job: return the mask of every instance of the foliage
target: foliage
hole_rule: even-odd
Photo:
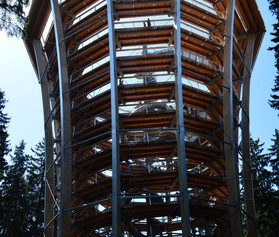
[[[276,63],[275,61],[275,66],[277,70],[277,74],[275,80],[274,86],[272,89],[273,94],[271,94],[271,98],[269,101],[269,105],[276,110],[279,110],[279,4],[278,0],[268,0],[270,5],[269,4],[269,8],[273,15],[275,15],[276,19],[277,19],[277,23],[273,24],[273,30],[274,30],[271,34],[273,37],[272,42],[276,43],[274,47],[271,47],[268,49],[274,51],[275,57]]]
[[[264,154],[263,144],[261,144],[259,139],[255,140],[251,139],[250,143],[251,145],[251,157],[253,164],[252,170],[254,179],[254,191],[256,210],[257,229],[260,237],[276,237],[279,232],[279,199],[278,186],[276,187],[274,175],[270,167],[272,159],[272,153]]]
[[[27,21],[27,18],[24,11],[24,8],[28,6],[31,1],[32,0],[0,0],[0,31],[5,30],[9,36],[21,36],[23,32],[23,27]]]
[[[33,233],[33,236],[43,236],[43,221],[44,199],[44,192],[45,188],[44,181],[44,163],[45,155],[44,142],[39,142],[33,150],[32,148],[33,155],[29,161],[27,169],[27,175],[26,179],[28,184],[28,190],[29,196],[28,194],[29,204],[29,214],[30,232]]]
[[[0,88],[0,236],[3,237],[25,236],[36,237],[42,236],[43,224],[44,186],[44,159],[45,155],[44,146],[44,142],[39,142],[33,150],[32,148],[33,156],[25,154],[25,144],[22,140],[19,145],[15,147],[14,153],[10,156],[10,163],[5,160],[10,151],[10,147],[8,139],[8,124],[10,119],[4,111],[6,102],[5,94]]]
[[[42,236],[43,220],[43,216],[44,176],[44,147],[43,143],[39,143],[33,151],[34,156],[26,155],[24,150],[25,148],[25,144],[23,140],[15,149],[13,156],[11,156],[11,163],[8,167],[3,183],[2,188],[1,206],[2,208],[0,215],[0,236],[6,237],[23,236],[37,237]]]
[[[7,102],[5,98],[5,94],[0,88],[0,183],[2,179],[4,174],[4,171],[7,165],[7,160],[6,162],[5,157],[9,152],[9,145],[7,128],[10,118],[4,113],[3,109],[4,110],[6,102]]]
[[[270,165],[272,169],[272,180],[273,184],[277,187],[278,190],[279,186],[279,132],[276,128],[275,131],[274,138],[271,139],[273,143],[271,146],[271,148],[269,149],[271,157],[270,161]]]
[[[4,180],[3,184],[2,203],[3,211],[0,222],[1,236],[11,237],[14,236],[25,236],[28,228],[28,224],[25,218],[26,213],[28,205],[26,187],[27,189],[25,177],[26,173],[26,163],[29,157],[24,154],[25,145],[23,141],[15,148],[14,154],[11,158],[12,163],[7,170],[7,174]]]
[[[4,92],[0,89],[0,205],[0,219],[3,220],[3,211],[4,213],[2,202],[3,204],[3,185],[4,177],[7,167],[7,162],[5,158],[9,151],[9,147],[8,136],[7,128],[9,121],[8,115],[4,113],[5,104],[6,104],[5,96]],[[0,223],[0,228],[1,226],[1,221]],[[1,229],[0,232],[1,234]]]

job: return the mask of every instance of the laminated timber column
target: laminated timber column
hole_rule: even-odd
[[[64,211],[71,207],[71,198],[72,172],[71,149],[71,133],[70,110],[69,83],[67,67],[66,50],[64,40],[63,29],[59,5],[57,0],[50,0],[53,16],[53,20],[55,36],[55,41],[57,57],[58,71],[59,89],[60,111],[60,149],[61,177],[60,176],[61,186],[59,202],[60,207],[58,221],[58,237],[70,237],[70,226],[71,222],[70,217],[70,213]]]
[[[38,40],[33,40],[33,45],[36,58],[37,70],[37,77],[41,86],[42,99],[43,103],[44,121],[45,143],[45,177],[46,183],[45,187],[44,210],[44,224],[45,222],[44,231],[44,236],[52,236],[55,227],[53,222],[55,202],[54,196],[55,198],[54,191],[55,187],[54,182],[54,170],[53,163],[54,159],[53,154],[53,138],[51,122],[50,116],[51,112],[49,100],[48,85],[45,58],[43,54],[43,48],[42,43]]]
[[[180,207],[182,223],[182,237],[190,237],[190,221],[189,198],[188,190],[187,173],[186,157],[185,138],[184,117],[183,106],[183,102],[182,79],[182,70],[181,39],[181,28],[180,24],[181,20],[181,3],[177,0],[174,5],[175,15],[174,21],[175,39],[175,57],[176,73],[175,77],[176,105],[176,121],[178,158],[178,167],[180,198]]]
[[[250,145],[250,140],[249,117],[249,107],[250,87],[250,83],[252,68],[253,62],[252,64],[253,59],[255,39],[255,35],[248,35],[246,52],[244,72],[242,98],[242,121],[241,125],[242,131],[242,141],[243,163],[243,173],[245,201],[247,215],[247,219],[248,237],[257,237],[256,225],[255,208],[255,204],[253,190],[253,184],[251,168]]]
[[[224,58],[224,64],[223,87],[223,113],[224,135],[225,166],[226,168],[226,179],[227,183],[228,193],[230,228],[230,236],[238,237],[242,236],[241,219],[239,191],[237,169],[237,159],[235,139],[234,119],[233,104],[233,44],[234,26],[234,22],[235,0],[231,0],[227,2],[227,15],[225,27],[225,35]]]
[[[119,148],[119,130],[118,125],[119,127],[118,110],[118,89],[116,73],[116,57],[115,36],[114,23],[113,4],[113,0],[107,0],[107,8],[109,43],[110,66],[111,104],[111,126],[112,148],[112,229],[113,237],[121,237],[121,223],[120,204],[119,200],[120,196],[120,160],[119,153],[120,155]]]

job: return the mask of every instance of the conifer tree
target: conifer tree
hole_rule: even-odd
[[[32,0],[0,0],[0,31],[5,30],[9,36],[22,36],[23,30],[23,28],[27,21],[27,18],[25,14],[25,7],[27,7],[31,1]]]
[[[279,110],[279,4],[278,0],[268,0],[269,4],[269,8],[273,15],[275,15],[277,21],[274,25],[273,23],[273,30],[274,30],[271,34],[273,37],[272,41],[275,43],[275,46],[269,48],[269,50],[270,50],[274,51],[275,57],[276,63],[275,61],[275,66],[277,70],[277,74],[275,78],[275,81],[274,86],[272,89],[273,94],[271,94],[271,98],[269,101],[269,105],[276,110]]]
[[[7,128],[9,121],[8,115],[4,113],[5,104],[6,104],[5,96],[4,92],[0,89],[0,235],[1,233],[1,220],[3,220],[4,216],[3,217],[4,213],[2,202],[3,204],[3,187],[4,177],[6,170],[8,166],[5,156],[9,153],[9,145]]]
[[[26,184],[25,176],[26,174],[26,166],[29,156],[24,154],[25,144],[22,140],[19,145],[15,147],[14,153],[11,157],[11,161],[12,163],[9,167],[6,175],[3,182],[3,187],[1,204],[3,213],[1,214],[0,225],[0,236],[10,237],[21,236],[28,236],[27,232],[28,230],[28,224],[25,217],[28,209],[28,204]]]
[[[2,209],[0,215],[0,237],[13,237],[17,236],[24,237],[39,237],[43,236],[43,219],[44,197],[44,142],[39,142],[34,149],[32,149],[34,155],[32,156],[25,154],[25,144],[23,140],[15,149],[14,153],[11,157],[11,165],[8,166],[7,171],[2,184],[2,192],[1,205]]]
[[[278,188],[279,190],[279,133],[278,129],[275,129],[275,133],[272,139],[271,139],[273,143],[271,146],[271,148],[269,149],[271,157],[270,162],[270,164],[272,168],[272,173],[273,185],[275,185],[277,190]]]
[[[27,168],[27,178],[28,190],[29,212],[28,210],[29,215],[28,217],[30,225],[30,231],[33,237],[38,237],[43,236],[43,225],[44,195],[44,191],[45,187],[44,182],[44,170],[45,164],[44,166],[45,155],[44,142],[39,142],[35,147],[35,149],[32,149],[33,155],[32,155]]]
[[[259,236],[264,237],[277,237],[279,232],[279,213],[275,211],[278,210],[279,201],[278,192],[274,189],[273,176],[272,172],[269,167],[270,166],[271,158],[270,154],[264,154],[263,142],[261,144],[259,139],[255,140],[251,139],[250,141],[251,147],[251,157],[253,165],[252,169],[254,180],[254,194],[255,198],[256,212],[257,228]]]
[[[9,121],[10,120],[6,113],[4,113],[5,106],[7,101],[6,101],[5,97],[5,93],[0,89],[0,182],[2,181],[5,169],[6,169],[7,163],[5,157],[9,152],[10,151],[9,147],[8,134],[7,129]]]

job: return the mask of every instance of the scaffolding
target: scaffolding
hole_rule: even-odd
[[[32,3],[29,15],[29,23],[26,29],[27,37],[24,41],[42,90],[45,132],[46,158],[46,176],[44,237],[125,236],[202,236],[239,237],[246,231],[249,237],[256,236],[255,212],[249,150],[249,85],[252,71],[265,31],[264,24],[255,0],[183,0],[179,1],[169,0],[37,0]]]

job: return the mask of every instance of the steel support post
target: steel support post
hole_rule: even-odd
[[[230,236],[237,237],[242,236],[240,202],[239,192],[238,173],[238,165],[236,147],[235,134],[234,121],[233,98],[233,48],[234,26],[234,22],[235,0],[227,1],[227,16],[225,28],[225,35],[224,58],[224,65],[223,88],[223,113],[224,135],[224,143],[225,159],[226,175],[228,194],[229,195],[228,200],[230,205],[229,210],[230,226],[231,232]]]
[[[120,160],[119,153],[120,155],[119,148],[119,125],[118,120],[119,122],[118,109],[118,90],[116,70],[116,57],[115,38],[114,21],[113,4],[113,0],[108,0],[107,3],[108,31],[109,29],[109,44],[110,66],[110,73],[111,95],[111,125],[112,147],[112,232],[114,237],[121,237],[121,209],[119,200],[120,194]]]
[[[45,73],[46,69],[46,61],[43,52],[43,46],[40,40],[33,40],[33,46],[36,58],[37,68],[37,77],[39,80],[41,86],[42,100],[43,104],[44,120],[45,128],[44,126],[45,138],[45,179],[47,183],[48,181],[49,186],[45,185],[44,211],[44,220],[45,226],[48,225],[44,230],[44,236],[49,237],[53,236],[54,228],[53,218],[54,216],[54,205],[53,194],[55,190],[54,180],[53,153],[53,138],[51,120],[48,118],[51,112],[49,96],[49,90],[48,85],[47,74]]]
[[[252,70],[255,39],[255,35],[249,35],[247,41],[247,45],[246,52],[244,73],[242,95],[242,121],[241,125],[242,131],[242,141],[243,163],[243,172],[244,188],[246,209],[247,215],[247,219],[248,237],[256,237],[257,235],[256,226],[255,205],[253,189],[253,184],[251,168],[250,147],[250,139],[249,116],[249,108],[250,86],[250,82],[251,74]]]
[[[63,32],[63,28],[59,4],[57,0],[50,0],[53,17],[53,21],[55,36],[55,41],[57,57],[58,70],[59,88],[60,110],[60,114],[61,140],[60,149],[61,175],[60,180],[61,182],[60,203],[59,224],[58,237],[66,237],[70,236],[70,226],[71,222],[70,217],[70,213],[63,211],[71,207],[72,166],[71,155],[71,132],[70,107],[69,84],[67,65],[66,50],[64,41],[63,40],[64,36]]]
[[[189,198],[187,176],[186,152],[185,145],[185,133],[184,122],[183,101],[182,78],[181,40],[181,25],[180,27],[181,16],[180,1],[176,0],[175,3],[175,14],[174,25],[175,33],[174,37],[175,41],[175,55],[176,75],[175,79],[176,101],[176,121],[177,133],[178,155],[178,169],[179,177],[180,201],[182,225],[182,236],[187,237],[191,236],[190,233],[190,221]]]

